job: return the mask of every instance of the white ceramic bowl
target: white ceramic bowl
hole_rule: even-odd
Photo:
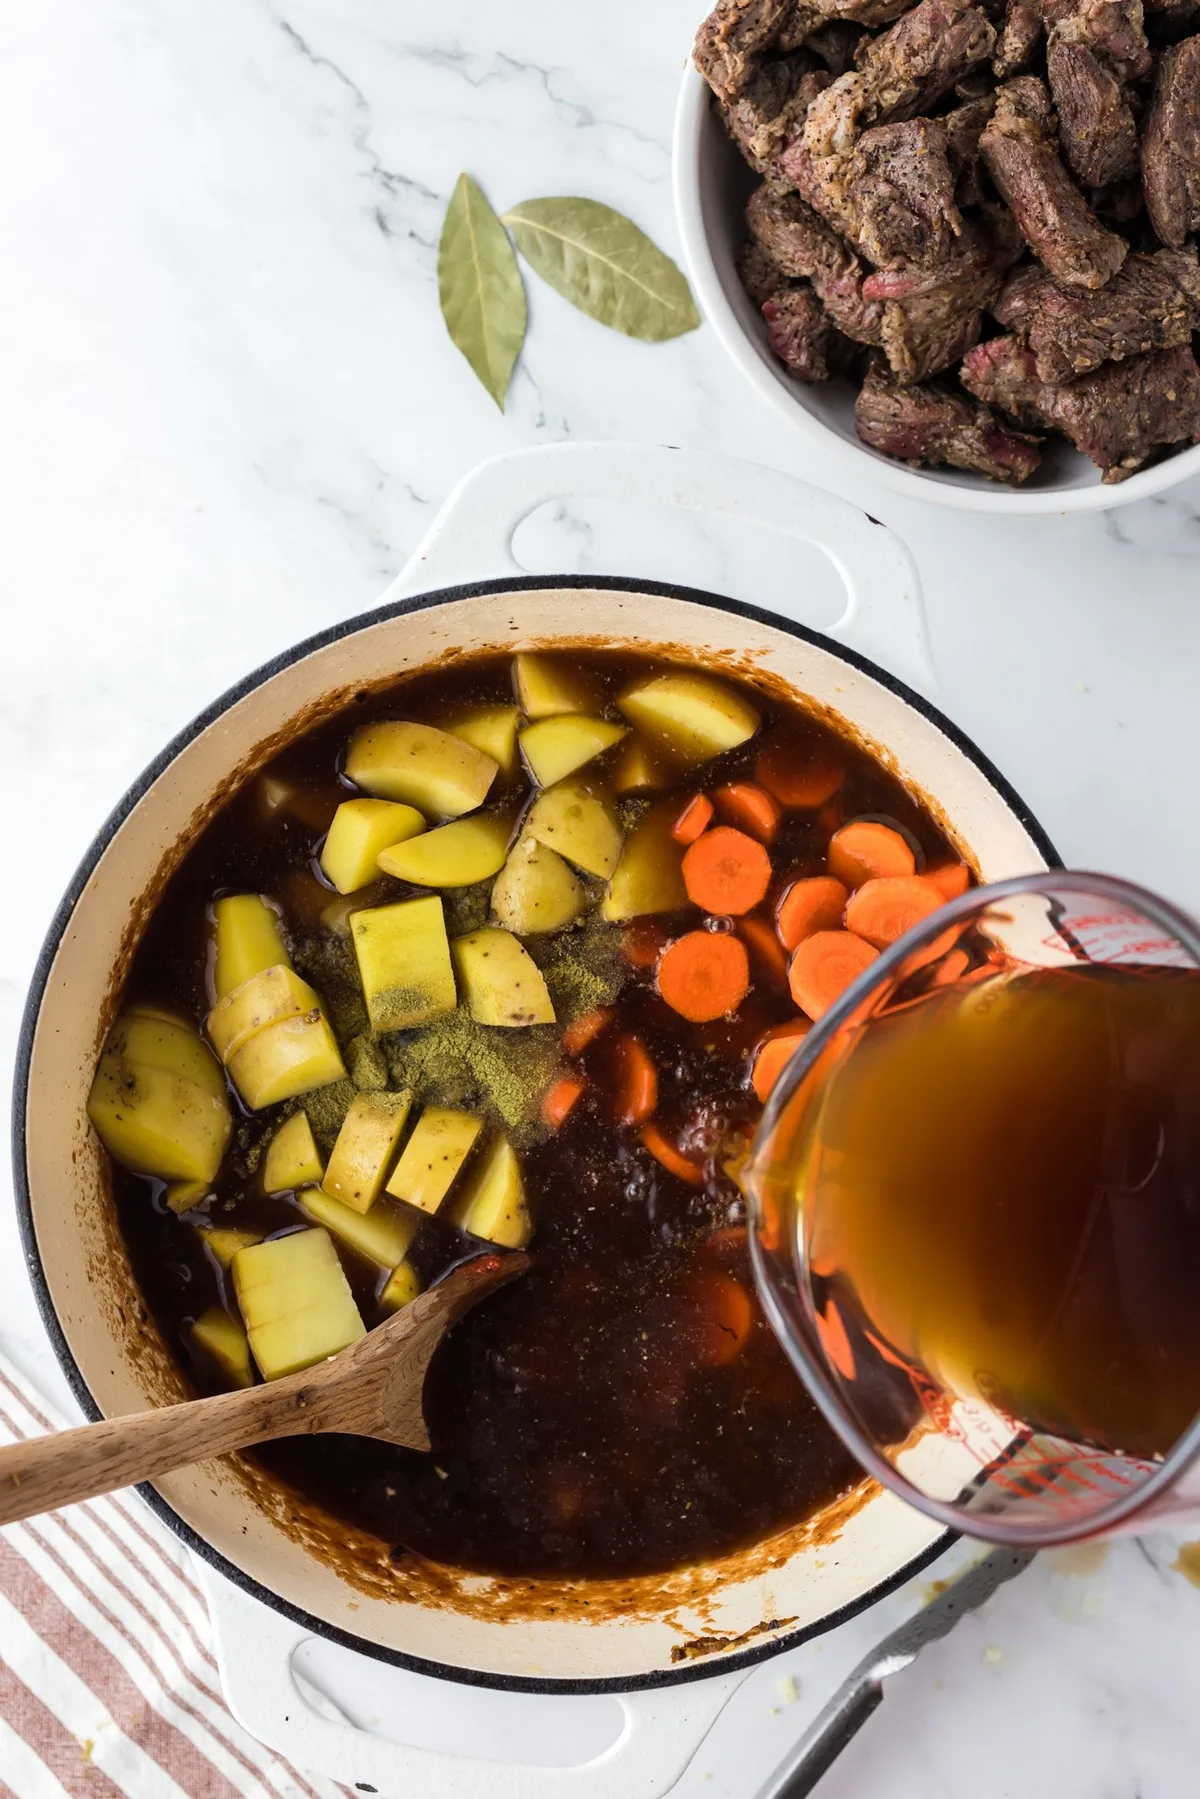
[[[769,349],[764,322],[740,284],[734,259],[745,237],[744,204],[757,180],[728,137],[710,101],[709,90],[697,71],[687,68],[677,110],[673,152],[676,211],[687,268],[700,307],[728,353],[752,386],[795,424],[818,451],[834,455],[850,469],[911,498],[961,510],[1027,515],[1105,510],[1156,494],[1200,472],[1200,446],[1187,448],[1113,486],[1103,486],[1096,466],[1061,440],[1049,439],[1041,468],[1026,487],[1011,489],[974,475],[948,470],[916,469],[862,445],[853,426],[854,386],[844,379],[809,385],[795,380]]]

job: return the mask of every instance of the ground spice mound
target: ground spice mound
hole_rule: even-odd
[[[524,1027],[516,1030],[480,1025],[461,1007],[412,1033],[397,1033],[381,1040],[392,1083],[411,1088],[418,1102],[459,1106],[496,1117],[518,1145],[539,1135],[539,1103],[562,1060],[557,1031],[553,1026]]]
[[[295,940],[292,952],[294,967],[320,994],[339,1041],[344,1042],[365,1032],[369,1025],[354,951],[348,939],[331,934],[304,936]]]
[[[590,914],[572,930],[554,938],[531,939],[525,945],[539,965],[552,999],[560,1028],[586,1012],[614,1001],[628,976],[628,968],[621,951],[621,929]]]

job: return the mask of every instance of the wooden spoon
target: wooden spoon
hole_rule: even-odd
[[[386,1322],[329,1360],[300,1373],[254,1387],[83,1426],[0,1449],[0,1525],[77,1502],[270,1439],[325,1432],[362,1435],[426,1452],[431,1446],[421,1403],[429,1362],[444,1332],[479,1300],[525,1271],[530,1259],[522,1253],[484,1254],[461,1266]]]

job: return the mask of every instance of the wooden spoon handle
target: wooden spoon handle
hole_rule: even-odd
[[[265,1440],[323,1428],[323,1393],[301,1374],[277,1382],[62,1431],[0,1449],[0,1525],[48,1511]]]

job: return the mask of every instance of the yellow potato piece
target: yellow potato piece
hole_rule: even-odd
[[[218,1001],[261,971],[277,965],[288,966],[289,958],[284,943],[278,914],[260,895],[242,893],[217,900],[212,908],[215,940],[213,979],[215,996]]]
[[[397,1093],[361,1092],[354,1099],[342,1123],[321,1184],[324,1192],[361,1215],[369,1211],[382,1191],[411,1108],[412,1093],[405,1091]]]
[[[217,1061],[193,1024],[179,1017],[134,1006],[118,1019],[109,1035],[105,1050],[118,1054],[131,1063],[157,1067],[191,1081],[217,1099],[226,1096],[225,1078]]]
[[[459,737],[422,723],[392,721],[361,726],[352,736],[344,769],[349,779],[369,793],[414,806],[426,814],[448,819],[476,809],[483,801],[499,769],[495,760]]]
[[[385,1189],[389,1194],[427,1213],[436,1213],[461,1170],[482,1128],[482,1121],[471,1114],[448,1108],[430,1106],[423,1111]]]
[[[168,1208],[179,1216],[193,1209],[209,1196],[212,1190],[212,1183],[208,1181],[178,1181],[168,1183],[163,1196]]]
[[[560,930],[574,923],[584,910],[586,901],[585,889],[564,859],[531,836],[523,835],[513,847],[491,890],[491,907],[500,926],[521,936]]]
[[[303,1111],[298,1111],[284,1121],[271,1139],[265,1156],[262,1181],[264,1191],[269,1194],[297,1190],[303,1187],[320,1183],[324,1172],[308,1117]]]
[[[522,1248],[529,1242],[532,1230],[519,1163],[513,1148],[505,1137],[499,1136],[492,1142],[450,1213],[450,1219],[459,1229],[503,1247]]]
[[[543,975],[518,939],[507,931],[488,927],[456,939],[451,945],[454,967],[463,985],[466,1001],[472,1018],[482,1024],[512,1028],[555,1022],[555,1013]]]
[[[420,1225],[418,1219],[383,1199],[364,1215],[316,1187],[297,1195],[300,1207],[313,1222],[324,1227],[356,1253],[383,1268],[393,1268],[405,1256]]]
[[[378,1033],[414,1028],[456,1009],[457,995],[441,898],[432,895],[352,913],[351,930],[371,1026]]]
[[[518,771],[517,733],[520,717],[519,708],[514,705],[478,707],[465,713],[443,727],[452,735],[461,739],[492,758],[506,779],[511,779]]]
[[[627,736],[628,728],[601,718],[582,714],[566,714],[542,719],[532,724],[520,733],[519,741],[523,755],[538,785],[545,788],[568,776]]]
[[[400,1310],[418,1296],[422,1290],[422,1284],[415,1270],[409,1262],[403,1260],[393,1271],[379,1297],[380,1306],[389,1311]]]
[[[236,1388],[250,1387],[255,1381],[248,1340],[243,1326],[220,1307],[212,1307],[190,1325],[190,1336],[193,1344],[220,1372],[229,1386]]]
[[[411,806],[383,799],[352,799],[339,804],[321,852],[320,867],[341,895],[355,892],[378,878],[377,860],[382,851],[426,831],[424,815]]]
[[[105,1147],[119,1163],[133,1171],[169,1181],[211,1183],[217,1173],[231,1130],[230,1106],[224,1091],[218,1096],[165,1069],[129,1062],[118,1053],[107,1051],[101,1057],[87,1103],[87,1115]]]
[[[240,1250],[233,1259],[231,1275],[254,1358],[265,1380],[280,1378],[328,1358],[365,1334],[365,1328],[330,1236],[323,1228],[308,1228]]]
[[[626,836],[622,854],[600,907],[600,917],[613,923],[644,915],[676,911],[689,903],[682,873],[683,847],[674,841],[671,830],[680,810],[677,801],[666,801],[653,804]]]
[[[662,753],[655,750],[637,732],[632,732],[623,742],[614,761],[612,772],[612,787],[618,795],[641,794],[660,790],[670,784],[671,776]]]
[[[246,1104],[254,1111],[296,1097],[345,1077],[345,1069],[338,1045],[328,1021],[318,1009],[299,1017],[291,1017],[266,1026],[249,1037],[230,1058],[226,1069]]]
[[[223,997],[213,1009],[207,1020],[207,1030],[219,1056],[227,1065],[244,1043],[267,1026],[289,1018],[298,1018],[321,1008],[320,995],[287,965],[277,965],[258,972]]]
[[[390,876],[422,886],[447,888],[472,885],[496,874],[503,864],[511,833],[511,819],[491,814],[478,814],[448,823],[421,836],[384,850],[378,858],[378,868]]]
[[[611,876],[621,853],[622,833],[606,797],[579,779],[569,778],[539,793],[524,822],[525,832],[585,872],[607,880]]]
[[[673,671],[634,683],[618,697],[619,710],[650,740],[690,767],[717,756],[751,738],[759,728],[760,716],[756,709],[734,689],[708,675]]]
[[[598,686],[589,676],[571,667],[561,658],[536,652],[517,652],[513,666],[514,688],[521,708],[529,719],[540,719],[564,713],[589,713],[595,711],[599,696]]]
[[[200,1228],[198,1234],[201,1242],[212,1254],[222,1269],[229,1269],[234,1256],[240,1249],[249,1247],[262,1241],[261,1233],[234,1227]]]

